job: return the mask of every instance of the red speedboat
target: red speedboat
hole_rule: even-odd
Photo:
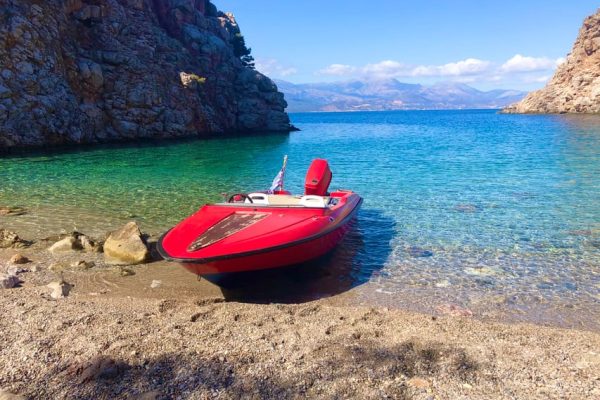
[[[285,162],[270,191],[245,194],[235,194],[226,202],[203,206],[200,210],[180,223],[162,236],[158,243],[158,251],[167,260],[177,262],[195,274],[204,276],[270,269],[301,263],[323,255],[333,249],[341,240],[350,227],[350,223],[362,203],[362,197],[348,190],[327,191],[332,177],[327,161],[316,158],[312,163],[306,177],[304,194],[295,196],[283,190],[283,175],[285,171]]]

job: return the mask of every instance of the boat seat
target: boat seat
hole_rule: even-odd
[[[289,195],[269,195],[268,200],[270,205],[281,206],[299,206],[300,204],[300,197]]]
[[[268,195],[264,193],[251,193],[247,195],[249,196],[248,197],[252,199],[252,203],[254,204],[261,205],[268,205],[270,204]],[[249,203],[250,202],[246,200],[246,202],[248,202]]]
[[[327,203],[326,198],[322,197],[323,196],[311,195],[306,195],[301,197],[300,201],[300,205],[307,207],[312,207],[323,208],[327,207]]]

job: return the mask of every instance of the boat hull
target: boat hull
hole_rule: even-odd
[[[237,255],[227,258],[213,261],[206,263],[183,262],[178,263],[188,270],[197,275],[208,275],[255,271],[289,266],[306,262],[320,257],[328,253],[336,247],[351,227],[351,223],[356,214],[358,207],[356,207],[349,219],[334,230],[326,234],[316,238],[299,243],[292,243],[278,248],[268,249],[260,253],[244,255]]]
[[[307,262],[324,255],[336,247],[350,228],[362,202],[359,196],[349,191],[335,193],[339,201],[335,208],[318,208],[228,207],[218,206],[206,207],[162,236],[158,243],[158,251],[166,260],[176,262],[194,274],[202,276],[255,271],[284,267]],[[189,243],[194,247],[197,243],[200,248],[190,248]]]

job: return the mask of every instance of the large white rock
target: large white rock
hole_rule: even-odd
[[[109,263],[115,265],[130,265],[143,263],[148,259],[149,253],[147,246],[142,237],[142,234],[138,226],[135,222],[130,222],[119,230],[112,232],[104,244],[104,248],[105,260]]]

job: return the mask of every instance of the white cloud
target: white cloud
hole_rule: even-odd
[[[378,77],[392,77],[405,76],[408,67],[404,64],[396,61],[390,60],[386,60],[378,63],[372,64],[368,64],[361,69],[361,72],[366,75],[374,75]]]
[[[318,71],[318,74],[325,75],[341,76],[345,76],[352,75],[356,71],[356,67],[348,65],[342,64],[331,64],[325,68]]]
[[[268,76],[275,77],[285,77],[296,74],[298,72],[296,68],[280,64],[277,60],[273,59],[259,59],[255,61],[255,68],[262,73]]]
[[[343,64],[332,64],[317,73],[323,75],[342,76],[346,77],[355,76],[372,76],[382,78],[421,77],[460,77],[480,74],[488,70],[492,64],[491,62],[472,58],[441,65],[426,65],[412,66],[393,60],[386,60],[376,63],[369,64],[359,67]]]
[[[566,60],[564,58],[554,59],[555,60],[545,57],[529,57],[517,54],[501,65],[500,70],[506,73],[527,72],[537,71],[552,70]]]
[[[484,60],[471,57],[463,60],[437,65],[412,65],[393,60],[389,60],[357,66],[344,64],[332,64],[318,71],[315,75],[327,75],[337,77],[341,79],[362,78],[393,78],[420,83],[440,81],[449,81],[478,84],[508,85],[517,87],[526,84],[538,84],[546,82],[559,64],[566,62],[564,58],[553,59],[546,57],[531,57],[518,54],[502,63]]]
[[[442,77],[447,76],[467,76],[480,74],[487,71],[492,64],[491,62],[472,58],[467,59],[438,66],[417,66],[412,71],[412,76],[438,76]]]

